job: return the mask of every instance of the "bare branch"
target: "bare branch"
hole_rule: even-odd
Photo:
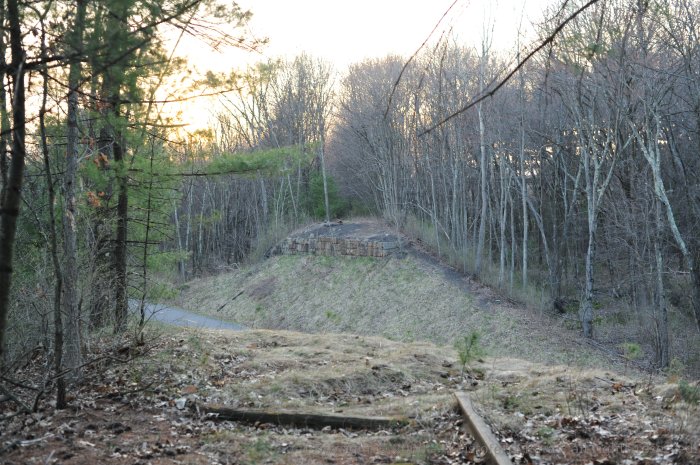
[[[553,42],[557,35],[572,21],[583,12],[601,0],[590,0],[579,8],[562,22],[557,27],[552,33],[548,36],[507,74],[497,85],[477,98],[473,100],[466,105],[418,134],[419,138],[430,133],[437,128],[459,115],[467,111],[481,102],[492,96],[500,89],[532,58],[549,44]]]

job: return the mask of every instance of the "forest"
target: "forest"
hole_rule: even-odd
[[[543,14],[535,41],[514,44],[510,54],[495,50],[487,31],[477,46],[464,44],[448,33],[429,42],[411,57],[389,56],[364,60],[342,71],[311,55],[269,60],[225,73],[210,73],[185,87],[176,84],[189,65],[171,51],[173,37],[194,36],[208,46],[257,50],[266,44],[245,32],[252,13],[231,2],[212,0],[75,0],[3,0],[0,10],[0,348],[0,389],[11,398],[12,372],[28,359],[41,356],[47,368],[46,389],[56,389],[58,409],[66,404],[66,385],[79,382],[95,339],[110,334],[142,337],[146,303],[169,299],[183,282],[257,262],[280,240],[300,225],[355,216],[377,216],[430,250],[443,261],[511,299],[545,314],[567,318],[587,339],[622,339],[652,347],[654,370],[681,369],[697,377],[700,370],[700,168],[700,3],[695,0],[607,0],[554,2]],[[187,133],[166,107],[199,96],[214,97],[221,105],[209,129]],[[612,336],[604,330],[610,317],[625,322],[626,334]]]

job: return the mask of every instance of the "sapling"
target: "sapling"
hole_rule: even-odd
[[[472,331],[469,335],[465,336],[454,344],[457,351],[461,366],[461,375],[463,378],[465,369],[474,359],[483,356],[484,352],[483,348],[479,345],[480,335],[477,331]]]

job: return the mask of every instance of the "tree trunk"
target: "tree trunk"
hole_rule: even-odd
[[[525,101],[524,90],[525,86],[523,73],[521,69],[519,72],[519,85],[520,115],[519,124],[520,138],[519,157],[521,184],[521,193],[523,222],[522,239],[522,282],[523,290],[526,290],[528,285],[528,242],[529,226],[527,200],[528,195],[527,188],[527,181],[525,171],[526,164],[525,161],[525,142],[524,99]],[[520,53],[518,53],[518,62],[520,59]]]
[[[25,86],[24,51],[22,41],[21,19],[17,0],[7,0],[7,15],[9,22],[11,55],[10,72],[13,76],[12,123],[12,137],[11,158],[5,186],[5,193],[0,204],[0,366],[4,361],[4,346],[12,275],[13,271],[13,249],[20,206],[26,153],[25,141],[26,133],[25,110]]]
[[[100,130],[97,144],[98,154],[98,166],[103,175],[109,178],[105,190],[105,201],[96,205],[92,222],[91,278],[90,283],[90,323],[92,328],[102,328],[113,319],[108,319],[114,299],[113,285],[114,281],[112,229],[112,212],[111,201],[113,194],[113,182],[109,173],[114,167],[110,162],[114,157],[113,139],[108,126],[104,125]],[[108,95],[110,82],[106,72],[101,85],[100,95]],[[103,107],[100,111],[101,117],[106,121],[110,116],[110,109]],[[101,16],[95,19],[97,25],[101,25]],[[93,88],[94,98],[97,99],[98,92]],[[99,63],[92,63],[92,66],[100,66]]]
[[[506,251],[506,237],[508,213],[508,203],[511,179],[510,176],[510,171],[506,169],[506,160],[502,158],[500,165],[500,183],[501,187],[499,213],[499,247],[500,251],[499,258],[499,275],[498,282],[500,287],[503,288],[505,281]]]
[[[598,205],[596,193],[597,185],[597,164],[594,169],[594,173],[590,173],[591,156],[589,148],[582,148],[582,161],[584,170],[586,185],[587,211],[588,240],[585,263],[585,282],[584,293],[580,309],[580,318],[582,326],[583,335],[588,338],[593,338],[593,295],[594,273],[595,245],[597,225],[597,220],[596,213]]]
[[[485,237],[488,209],[488,192],[487,179],[488,175],[487,152],[485,142],[485,131],[482,108],[480,103],[478,109],[480,148],[480,175],[481,183],[480,187],[481,193],[481,209],[477,243],[475,269],[475,274],[480,276],[482,265],[483,251],[485,243]]]
[[[524,290],[527,289],[528,283],[528,257],[529,225],[527,201],[528,196],[527,187],[527,181],[525,173],[525,141],[523,116],[521,116],[521,130],[520,153],[519,160],[520,158],[521,193],[523,221],[522,226],[522,285]]]
[[[582,325],[583,335],[588,338],[593,338],[593,287],[594,283],[593,264],[595,252],[595,224],[592,225],[589,218],[589,227],[588,244],[585,265],[585,274],[586,272],[584,297],[581,304],[580,317]]]
[[[142,291],[139,308],[140,319],[139,322],[139,329],[142,330],[146,322],[145,306],[148,293],[148,250],[151,225],[151,217],[154,175],[153,168],[154,150],[153,141],[151,141],[149,164],[149,172],[147,194],[147,202],[146,211],[145,230],[142,260]]]
[[[114,159],[116,165],[118,198],[117,207],[116,231],[114,248],[115,284],[115,333],[122,333],[126,328],[128,310],[127,267],[127,238],[128,216],[128,195],[127,174],[120,134],[117,132],[113,141]]]
[[[698,265],[700,262],[700,253],[696,253],[693,269],[692,267],[691,271],[692,275],[693,291],[693,306],[696,323],[698,328],[698,332],[700,332],[700,265]]]
[[[63,231],[64,245],[64,267],[63,274],[64,282],[62,302],[66,328],[65,335],[65,368],[71,370],[68,378],[75,379],[80,378],[79,368],[82,364],[81,348],[80,315],[78,296],[77,239],[77,225],[76,218],[77,214],[75,188],[78,164],[78,93],[80,85],[81,71],[80,57],[71,62],[69,73],[69,87],[67,117],[68,128],[67,133],[66,163],[63,181],[64,199]],[[77,0],[76,16],[71,45],[76,55],[81,56],[85,13],[85,0]]]
[[[667,194],[664,182],[661,173],[661,155],[658,143],[662,136],[661,131],[661,123],[654,114],[655,128],[646,127],[647,134],[645,139],[634,125],[630,125],[634,136],[651,170],[655,194],[664,207],[668,223],[675,241],[681,252],[692,276],[693,286],[693,307],[697,328],[700,333],[700,270],[695,269],[699,266],[681,233],[675,218],[675,214]]]
[[[319,150],[324,195],[325,219],[326,224],[330,224],[330,211],[328,193],[328,189],[326,172],[325,157],[325,148],[324,146],[325,142],[325,138],[323,132],[325,131],[323,123],[321,124],[320,131],[321,131],[320,146]]]
[[[656,335],[657,363],[659,368],[667,368],[669,365],[669,346],[668,315],[663,278],[663,260],[661,248],[662,231],[663,227],[661,217],[661,203],[658,199],[655,203],[656,217],[656,230],[654,236],[655,274],[655,282],[654,303],[655,311]]]
[[[48,226],[49,232],[49,245],[55,277],[54,288],[53,310],[54,322],[54,355],[53,359],[57,385],[56,408],[63,410],[66,406],[66,387],[65,378],[60,374],[63,372],[64,336],[62,316],[62,305],[63,275],[58,254],[58,245],[54,208],[48,208],[49,222]],[[39,115],[39,126],[48,200],[48,205],[53,206],[56,198],[51,167],[45,120],[48,91],[48,71],[44,66],[43,73],[42,103]],[[46,60],[46,31],[42,28],[41,44],[42,58]],[[45,335],[48,340],[48,324],[47,322]]]
[[[6,190],[8,186],[8,164],[9,160],[7,156],[10,149],[10,137],[11,127],[7,107],[8,101],[4,81],[0,87],[0,205],[2,205]],[[5,69],[6,65],[6,53],[7,47],[3,36],[0,37],[0,69]],[[4,2],[0,0],[0,24],[5,24],[5,13]]]

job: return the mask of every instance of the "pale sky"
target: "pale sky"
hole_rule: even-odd
[[[193,39],[182,42],[176,53],[186,56],[194,68],[201,72],[208,70],[227,72],[256,62],[278,57],[292,58],[303,52],[330,61],[340,74],[348,65],[370,57],[382,57],[392,53],[408,57],[421,45],[455,0],[238,0],[240,6],[253,12],[249,28],[256,37],[268,37],[269,43],[260,54],[231,50],[221,53],[215,52]],[[541,20],[541,12],[545,6],[562,0],[458,0],[431,38],[437,40],[441,33],[451,28],[461,43],[477,47],[483,34],[483,24],[492,24],[493,45],[496,50],[510,51],[515,49],[521,17],[526,32],[531,22]],[[212,104],[200,102],[189,109],[182,118],[193,126],[204,127],[204,115]],[[525,37],[524,43],[531,42]]]

